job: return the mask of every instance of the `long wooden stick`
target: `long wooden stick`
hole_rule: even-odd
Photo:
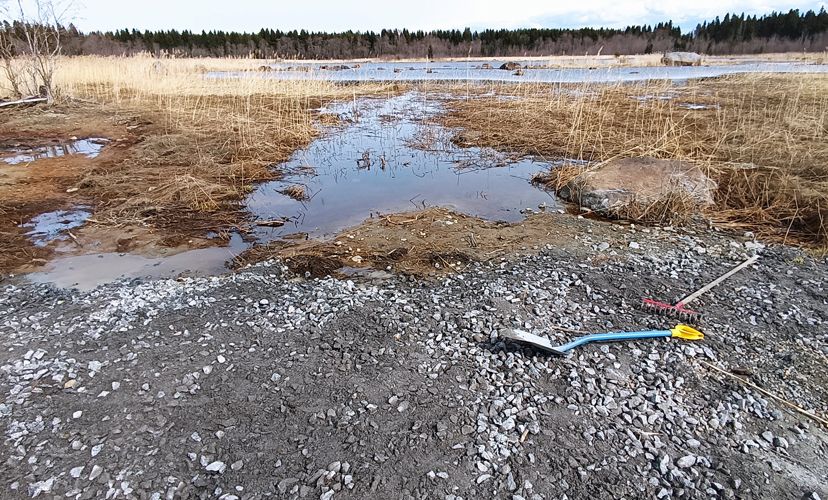
[[[42,98],[38,97],[36,98],[30,98],[13,101],[5,102],[0,103],[0,108],[18,105],[34,104],[48,101],[47,98]]]
[[[713,365],[702,360],[699,360],[700,363],[709,368],[734,379],[747,386],[765,395],[790,408],[801,414],[806,416],[820,423],[824,426],[828,428],[828,421],[812,412],[809,411],[762,388],[754,384],[749,381]]]
[[[684,298],[679,303],[684,305],[688,304],[697,298],[722,282],[734,274],[757,261],[760,255],[755,255],[740,264],[721,276],[700,289]]]

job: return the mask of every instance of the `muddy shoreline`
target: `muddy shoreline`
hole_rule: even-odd
[[[26,202],[10,201],[2,218],[6,232],[3,270],[38,271],[33,280],[89,287],[115,279],[209,274],[279,256],[301,273],[320,277],[343,267],[428,276],[464,268],[471,263],[518,255],[555,241],[551,234],[563,227],[562,237],[580,223],[553,216],[560,212],[579,213],[557,200],[552,189],[530,181],[568,162],[586,166],[616,152],[623,144],[599,144],[604,150],[579,150],[564,137],[545,135],[547,123],[527,130],[524,117],[513,111],[538,100],[547,90],[554,100],[585,99],[600,92],[629,113],[682,112],[682,126],[700,127],[736,100],[728,94],[716,95],[712,89],[729,89],[743,79],[724,79],[677,85],[665,81],[641,86],[561,86],[524,91],[514,87],[491,89],[482,84],[462,94],[455,84],[387,88],[381,95],[366,90],[349,98],[305,102],[297,112],[305,119],[313,116],[313,134],[296,143],[261,146],[279,154],[264,157],[250,148],[243,158],[237,146],[211,150],[199,175],[190,173],[202,147],[181,150],[182,144],[202,131],[181,128],[182,136],[173,136],[148,115],[126,111],[107,119],[83,106],[18,111],[0,131],[8,144],[12,137],[109,137],[96,157],[74,154],[3,167],[4,188]],[[737,233],[755,230],[740,211],[724,217],[720,212],[704,214]],[[30,234],[39,217],[57,221],[38,244]],[[786,223],[785,239],[798,243],[796,226]],[[682,223],[704,224],[694,213],[681,217]],[[763,236],[774,236],[784,219],[767,231],[757,226]],[[85,213],[83,226],[71,222],[74,213]],[[22,181],[9,173],[17,170],[29,177]],[[663,225],[671,221],[636,221]],[[70,128],[80,120],[85,128]],[[817,147],[807,154],[822,155]],[[647,139],[636,142],[646,149]],[[793,78],[776,76],[783,83]]]

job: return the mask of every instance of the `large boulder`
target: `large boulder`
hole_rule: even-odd
[[[661,60],[662,63],[668,66],[700,66],[702,61],[702,56],[697,53],[691,52],[666,52],[663,56]]]
[[[700,168],[692,163],[675,160],[666,160],[644,157],[634,157],[611,161],[594,170],[589,170],[579,175],[567,183],[559,192],[560,197],[597,212],[617,210],[632,204],[646,206],[680,196],[690,198],[701,206],[712,204],[717,186]]]

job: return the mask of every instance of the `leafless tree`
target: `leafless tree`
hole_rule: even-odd
[[[0,11],[7,17],[16,17],[14,24],[10,25],[6,22],[0,34],[0,55],[3,61],[3,68],[10,83],[12,92],[19,97],[25,92],[40,95],[47,98],[47,102],[52,103],[55,97],[54,74],[56,63],[61,51],[62,23],[66,18],[72,5],[71,1],[49,0],[35,0],[28,2],[32,7],[27,10],[21,0],[17,0],[15,13],[6,1],[0,5]]]
[[[0,59],[2,59],[2,69],[10,85],[10,90],[13,97],[18,98],[22,97],[21,86],[21,74],[15,62],[16,49],[11,25],[5,19],[9,19],[9,10],[6,1],[0,1],[0,16],[4,19],[0,28]]]

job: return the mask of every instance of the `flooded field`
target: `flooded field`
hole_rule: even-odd
[[[692,78],[706,78],[741,73],[828,73],[828,65],[793,63],[750,62],[742,64],[677,67],[664,66],[571,68],[544,67],[541,61],[517,61],[521,71],[500,69],[501,62],[491,62],[492,69],[484,68],[480,61],[455,61],[450,62],[376,62],[332,64],[314,63],[282,63],[271,65],[268,71],[261,71],[254,74],[242,72],[214,72],[207,75],[214,78],[246,76],[256,78],[295,79],[317,79],[344,82],[385,81],[475,81],[560,83],[638,81],[647,80],[684,80]]]
[[[324,128],[320,137],[294,155],[290,161],[272,167],[285,175],[279,180],[262,184],[245,200],[245,207],[260,221],[279,224],[255,225],[244,240],[238,233],[232,236],[228,247],[198,249],[172,255],[151,257],[117,252],[56,256],[42,271],[28,275],[31,280],[67,287],[88,288],[121,278],[174,276],[180,274],[213,275],[227,269],[225,263],[253,244],[261,244],[298,235],[323,238],[373,217],[432,207],[445,207],[490,220],[514,222],[533,212],[560,209],[560,205],[552,194],[531,184],[531,176],[549,167],[547,163],[503,154],[486,148],[461,148],[451,143],[451,132],[432,120],[443,110],[443,103],[450,96],[411,92],[391,98],[365,98],[332,104],[321,112],[335,117],[337,124]],[[28,223],[33,229],[29,236],[39,244],[68,239],[69,230],[81,226],[90,214],[79,207],[76,211],[61,211],[44,215]],[[302,196],[287,194],[298,187]]]
[[[549,166],[531,159],[511,157],[488,149],[458,147],[450,142],[450,132],[430,121],[441,109],[442,98],[414,92],[388,99],[367,98],[330,107],[324,112],[336,115],[342,125],[330,127],[308,148],[298,152],[291,161],[278,167],[288,175],[282,180],[263,184],[248,198],[247,207],[261,220],[285,219],[286,225],[277,229],[260,230],[258,239],[263,240],[299,232],[318,237],[330,235],[373,216],[438,206],[451,208],[460,212],[492,220],[519,221],[524,213],[559,206],[553,196],[530,185],[531,176]],[[292,186],[299,186],[305,193],[298,201],[284,192]]]
[[[84,289],[121,278],[170,277],[181,274],[214,275],[227,269],[227,263],[242,252],[277,241],[329,240],[344,229],[369,221],[386,221],[389,215],[418,210],[444,208],[486,221],[521,222],[533,213],[563,211],[563,204],[550,192],[530,183],[533,176],[558,164],[587,157],[576,150],[563,153],[543,152],[545,157],[503,153],[507,151],[534,152],[515,141],[517,146],[461,147],[451,141],[457,132],[485,133],[472,125],[486,120],[501,121],[522,98],[508,89],[540,89],[544,87],[504,85],[504,91],[481,87],[477,93],[451,94],[453,88],[436,84],[393,95],[338,94],[321,109],[308,110],[310,117],[318,115],[319,134],[290,149],[279,161],[261,165],[275,174],[276,180],[248,184],[232,202],[234,211],[241,207],[250,218],[236,216],[221,232],[222,247],[202,248],[213,244],[209,235],[191,233],[169,245],[170,251],[126,245],[83,245],[75,237],[96,222],[96,205],[84,199],[80,181],[60,187],[61,193],[75,193],[72,203],[49,206],[48,212],[15,220],[15,226],[33,247],[54,251],[45,259],[31,259],[41,265],[28,279]],[[329,79],[335,82],[381,80],[527,81],[542,82],[649,82],[616,86],[619,108],[642,116],[651,110],[674,110],[689,123],[705,113],[716,114],[722,111],[711,86],[703,87],[698,78],[748,72],[826,72],[828,66],[791,63],[753,63],[722,66],[577,69],[527,68],[522,76],[508,70],[484,69],[472,61],[445,63],[370,63],[359,66],[322,69],[320,65],[280,65],[272,70],[243,75],[273,83],[273,79]],[[74,155],[73,162],[94,162],[108,140],[95,138],[72,139],[43,144],[7,144],[0,161],[18,176],[38,169],[27,166],[46,159]],[[532,136],[531,117],[551,99],[561,102],[586,102],[602,93],[604,86],[563,86],[541,96],[517,121],[497,133],[508,140]],[[481,115],[453,130],[443,125],[449,102],[454,110],[464,103],[474,104],[482,102]],[[546,131],[566,135],[573,120],[555,118],[546,117]],[[164,166],[172,147],[151,161]],[[562,137],[560,144],[579,143],[580,137]],[[440,223],[458,223],[440,213]],[[146,224],[140,230],[164,232]],[[164,170],[159,176],[166,183],[171,179]],[[177,179],[193,180],[180,170]],[[335,89],[350,89],[351,85],[334,85]],[[134,195],[141,198],[155,186]],[[397,240],[406,241],[407,236],[397,233]],[[582,124],[585,131],[595,120]],[[211,74],[217,78],[236,74]],[[612,116],[611,110],[597,116]]]

